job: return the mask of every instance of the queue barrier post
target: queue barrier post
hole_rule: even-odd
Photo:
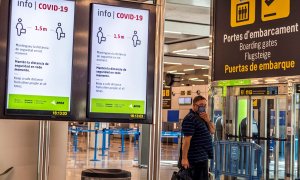
[[[89,161],[101,161],[97,159],[98,144],[98,131],[100,130],[95,129],[95,141],[94,145],[95,143],[94,150],[94,158],[91,160]]]
[[[124,143],[125,139],[124,135],[125,133],[123,129],[122,128],[120,132],[121,136],[121,151],[120,152],[124,153],[125,151],[125,141]]]
[[[106,131],[105,127],[102,131],[102,147],[101,152],[102,152],[101,156],[107,156],[107,154],[105,154],[106,147],[105,149],[106,143]]]

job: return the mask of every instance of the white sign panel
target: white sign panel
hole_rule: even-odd
[[[121,114],[128,115],[132,118],[143,118],[146,113],[146,97],[148,46],[148,31],[149,11],[145,10],[112,6],[107,5],[93,4],[92,13],[91,49],[90,56],[90,113],[96,113]]]
[[[51,0],[12,0],[11,9],[10,33],[9,44],[9,57],[7,95],[7,113],[14,113],[14,110],[23,110],[25,114],[29,111],[34,114],[35,111],[45,111],[47,115],[60,115],[64,116],[68,114],[70,110],[70,99],[71,87],[72,65],[73,38],[75,1]]]

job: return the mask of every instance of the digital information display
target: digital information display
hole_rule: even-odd
[[[90,69],[89,118],[105,118],[128,119],[146,119],[147,75],[148,45],[148,34],[149,10],[128,8],[106,5],[92,4],[92,22],[90,39]]]
[[[71,78],[72,74],[73,31],[74,25],[75,1],[49,0],[11,0],[11,6],[10,34],[9,41],[9,58],[7,88],[7,97],[6,114],[21,115],[65,116],[69,116],[70,110]]]

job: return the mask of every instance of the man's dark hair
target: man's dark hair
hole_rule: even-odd
[[[197,104],[195,103],[201,100],[206,100],[206,98],[200,95],[195,97],[194,96],[193,103],[193,104]]]

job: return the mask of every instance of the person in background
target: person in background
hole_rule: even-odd
[[[220,116],[216,119],[215,123],[215,127],[216,127],[214,139],[215,141],[218,140],[220,140],[218,141],[222,140],[223,136],[223,120],[222,116]]]
[[[245,117],[241,122],[239,128],[239,135],[240,141],[246,141],[247,137],[246,130],[247,132],[247,117]],[[252,136],[248,138],[252,139],[253,142],[258,143],[258,126],[257,119],[256,121],[253,117],[252,124]]]
[[[215,127],[213,122],[210,122],[208,115],[205,110],[206,110],[206,106],[207,100],[202,96],[196,96],[193,100],[193,104],[192,108],[188,114],[187,114],[183,120],[182,127],[183,140],[182,149],[182,153],[181,166],[185,168],[185,169],[190,168],[192,169],[193,180],[208,180],[208,159],[213,159],[213,154],[212,137],[211,135],[215,133]]]

